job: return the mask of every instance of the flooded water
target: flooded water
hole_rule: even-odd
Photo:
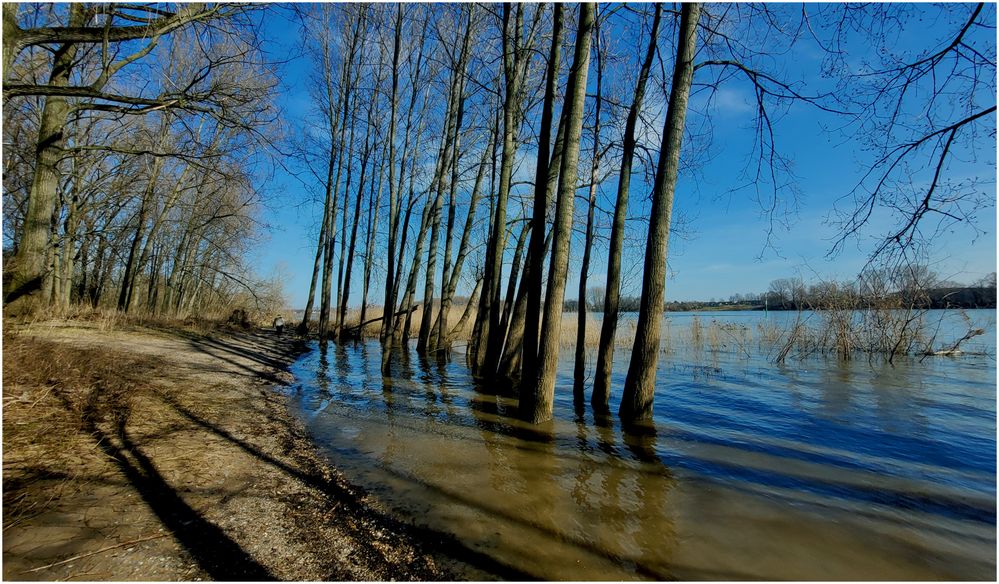
[[[473,383],[459,350],[447,361],[425,361],[411,352],[396,359],[393,377],[382,379],[377,341],[312,350],[292,367],[297,382],[288,389],[293,408],[333,463],[388,510],[410,522],[455,535],[465,545],[528,578],[571,580],[691,579],[961,579],[994,580],[996,576],[996,376],[994,311],[969,311],[989,330],[967,347],[983,354],[883,362],[815,357],[774,365],[745,341],[705,341],[701,348],[681,344],[695,315],[670,314],[671,343],[660,362],[653,429],[625,432],[616,418],[595,419],[589,407],[578,416],[572,404],[571,354],[563,355],[553,422],[536,427],[516,421],[516,400]],[[722,331],[751,330],[758,322],[789,317],[745,312],[697,315],[698,325],[723,324]],[[626,365],[616,367],[611,408],[616,411]],[[946,319],[940,337],[964,334],[959,319]]]

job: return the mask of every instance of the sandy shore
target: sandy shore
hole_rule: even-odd
[[[485,564],[473,569],[475,558],[453,540],[402,525],[380,511],[318,454],[299,423],[288,414],[284,397],[276,387],[292,380],[285,368],[303,349],[302,343],[264,331],[205,335],[193,331],[138,329],[103,331],[77,323],[49,323],[28,328],[7,326],[4,340],[3,573],[4,580],[187,580],[208,579],[357,580],[487,578],[502,574]]]

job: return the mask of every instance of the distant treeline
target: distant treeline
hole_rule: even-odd
[[[668,301],[664,303],[664,311],[671,312],[706,310],[800,310],[860,309],[871,305],[875,300],[880,305],[888,302],[902,307],[924,309],[958,309],[997,308],[996,274],[992,273],[971,285],[963,285],[940,279],[924,266],[912,266],[894,273],[867,272],[851,282],[823,282],[807,285],[799,278],[774,279],[766,293],[733,294],[727,300],[713,299],[705,301]],[[603,288],[595,287],[588,289],[586,301],[587,310],[601,313]],[[622,297],[620,312],[639,312],[640,297]],[[564,301],[564,312],[577,312],[579,308],[578,298]]]
[[[997,291],[995,287],[946,287],[927,290],[918,294],[908,295],[904,292],[897,293],[900,300],[907,305],[913,308],[926,309],[985,309],[997,307]],[[787,301],[770,305],[759,305],[755,309],[786,310],[819,310],[832,307],[827,306],[821,301],[805,298],[801,302]]]

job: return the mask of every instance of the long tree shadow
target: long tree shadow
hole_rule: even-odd
[[[276,384],[283,383],[282,379],[271,373],[246,363],[246,361],[279,370],[284,369],[290,360],[307,349],[307,343],[302,339],[287,337],[277,337],[258,332],[232,333],[225,337],[210,337],[178,330],[164,330],[169,334],[182,338],[194,349],[202,353],[225,362]]]
[[[187,552],[212,579],[226,581],[261,580],[275,580],[274,576],[220,528],[207,520],[187,503],[165,480],[152,462],[131,440],[125,427],[128,417],[127,407],[119,407],[110,413],[115,421],[115,429],[112,435],[100,429],[97,423],[101,418],[98,393],[102,390],[99,386],[92,389],[83,411],[83,429],[95,439],[99,448],[113,460],[144,501]],[[59,392],[59,397],[70,411],[74,409],[68,399]]]
[[[308,472],[272,457],[255,446],[233,435],[228,431],[197,415],[167,395],[159,394],[160,398],[178,413],[197,425],[226,440],[258,459],[298,479],[328,496],[352,516],[370,516],[377,522],[395,532],[408,532],[434,549],[472,567],[503,579],[524,581],[537,580],[534,576],[497,560],[491,556],[468,547],[452,535],[429,528],[407,523],[369,506],[362,501],[363,493],[348,488],[315,472]],[[383,553],[369,541],[358,541],[377,557],[384,557]],[[404,577],[426,579],[433,574],[416,573],[410,574],[395,574],[395,578]]]

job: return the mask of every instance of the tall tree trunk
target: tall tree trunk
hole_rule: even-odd
[[[627,119],[623,139],[622,159],[611,233],[608,256],[607,279],[596,370],[591,402],[594,409],[601,412],[608,411],[609,391],[619,307],[622,253],[632,167],[636,145],[635,133],[639,114],[643,103],[646,85],[653,60],[655,56],[663,5],[657,3],[648,46],[635,88],[634,96]]]
[[[494,108],[493,125],[494,129],[490,158],[490,175],[487,224],[490,230],[487,234],[487,246],[490,238],[495,212],[495,197],[497,182],[497,152],[499,151],[501,114],[500,100],[497,96],[497,104]],[[483,336],[483,329],[486,325],[481,317],[484,300],[481,293],[476,308],[476,317],[473,323],[472,334],[467,345],[466,358],[466,365],[474,372],[480,367],[487,344]],[[485,286],[485,268],[483,268],[480,279]],[[488,263],[488,248],[485,252],[486,259],[484,263]],[[494,84],[499,85],[498,75]]]
[[[329,70],[331,66],[330,47],[323,46],[326,69],[324,73],[325,89],[329,104],[326,113],[330,122],[330,146],[326,185],[326,206],[325,211],[328,228],[324,258],[319,328],[319,338],[321,343],[325,342],[330,332],[330,315],[332,300],[332,277],[333,253],[336,243],[337,211],[339,200],[339,189],[342,169],[344,164],[343,147],[354,81],[351,73],[360,36],[361,19],[358,18],[351,36],[349,54],[342,64],[340,77],[341,85],[339,93],[334,90],[334,81]],[[340,97],[341,111],[337,112],[335,107],[336,97]],[[335,161],[336,168],[335,176],[333,170]]]
[[[586,292],[590,260],[594,237],[594,216],[600,158],[600,126],[602,86],[602,60],[599,22],[596,22],[594,28],[596,60],[596,97],[593,134],[593,146],[586,228],[584,240],[584,250],[580,268],[578,293],[577,328],[574,369],[574,401],[578,409],[584,402],[585,355],[587,313]]]
[[[543,247],[546,229],[547,191],[549,172],[549,152],[555,96],[558,84],[562,20],[562,5],[554,2],[552,40],[546,76],[546,82],[536,167],[532,227],[527,262],[525,268],[525,280],[527,296],[523,337],[522,380],[533,380],[537,374],[538,340],[542,299],[542,280],[544,261]]]
[[[508,281],[507,289],[501,312],[500,323],[500,331],[507,331],[511,320],[511,315],[514,309],[515,299],[515,294],[517,290],[517,278],[512,275],[521,272],[524,249],[527,242],[527,236],[531,229],[529,222],[524,221],[515,247],[511,265],[511,276]],[[506,338],[501,341],[505,344]]]
[[[435,195],[430,203],[430,240],[427,253],[425,285],[420,327],[418,336],[417,349],[420,353],[426,353],[429,344],[432,319],[432,310],[438,248],[442,200],[445,187],[445,178],[449,169],[451,160],[456,152],[455,129],[460,119],[461,103],[463,97],[457,92],[460,85],[460,70],[455,70],[452,75],[446,110],[446,123],[443,131],[431,190]],[[414,256],[415,263],[418,256]]]
[[[468,19],[462,48],[456,69],[459,73],[457,92],[458,98],[458,111],[453,136],[453,146],[450,169],[448,217],[445,232],[445,248],[442,271],[440,306],[434,324],[431,328],[429,347],[436,351],[447,337],[446,327],[451,300],[448,293],[451,278],[453,234],[456,215],[456,200],[459,178],[459,166],[461,151],[461,134],[464,118],[466,77],[467,73],[467,61],[469,53],[475,13],[475,4],[469,4]]]
[[[357,115],[357,99],[355,95],[350,110],[350,129],[348,135],[347,155],[345,159],[346,175],[346,181],[343,197],[343,205],[340,248],[340,255],[337,273],[337,296],[339,300],[334,315],[331,336],[338,337],[341,330],[346,312],[346,300],[343,291],[350,286],[344,282],[345,269],[351,265],[352,260],[347,253],[347,242],[348,224],[350,219],[349,206],[349,196],[353,175],[353,158],[355,142],[355,134]],[[356,228],[356,216],[352,223]],[[353,237],[356,238],[356,230],[353,230]],[[366,164],[362,169],[362,174],[366,169]]]
[[[358,184],[352,221],[350,241],[346,256],[346,263],[345,276],[342,288],[340,308],[340,319],[341,325],[345,324],[346,314],[350,292],[353,263],[355,252],[358,227],[360,223],[361,205],[365,188],[365,182],[368,177],[367,171],[373,146],[371,142],[371,130],[374,125],[374,108],[373,103],[369,109],[365,134],[365,145],[362,153],[361,172]],[[340,339],[345,338],[348,330],[343,325],[340,330]]]
[[[185,166],[179,178],[175,181],[173,189],[169,197],[165,200],[161,211],[151,224],[149,232],[145,238],[145,242],[134,269],[134,273],[141,273],[149,258],[152,248],[155,244],[158,233],[164,222],[169,211],[175,204],[184,190],[184,185],[187,174],[191,171],[191,166]],[[130,296],[128,310],[133,308],[132,304],[135,300],[136,296],[130,290]],[[202,185],[207,182],[203,180]]]
[[[45,99],[40,118],[33,179],[29,193],[23,230],[12,265],[10,280],[5,284],[5,312],[9,315],[36,308],[37,298],[43,303],[48,301],[48,294],[51,289],[51,274],[47,268],[52,220],[57,208],[60,177],[59,165],[64,153],[68,120],[72,107],[64,96],[50,96]],[[49,86],[68,87],[76,57],[77,44],[66,43],[59,46],[54,53],[52,70],[48,80]],[[79,27],[85,24],[87,8],[85,4],[69,4],[69,25]],[[4,6],[4,32],[14,32],[16,21],[10,20],[12,13],[16,14],[16,6]],[[8,66],[14,61],[13,38],[4,38],[4,60]]]
[[[387,144],[380,158],[377,185],[369,196],[367,230],[363,274],[362,299],[359,320],[361,324],[357,332],[359,337],[363,337],[364,329],[363,323],[365,322],[373,263],[374,245],[378,222],[385,169],[385,161],[387,153]]]
[[[577,180],[576,171],[578,162],[590,53],[591,39],[596,7],[594,3],[581,3],[580,8],[574,56],[566,91],[566,103],[569,109],[565,115],[566,123],[565,149],[561,160],[560,181],[556,202],[552,255],[549,270],[538,357],[539,368],[536,378],[523,378],[526,391],[521,391],[520,413],[528,422],[539,423],[551,418],[556,371],[560,344],[560,331],[571,238],[574,199]]]
[[[399,190],[395,185],[395,141],[399,78],[399,64],[402,30],[402,4],[398,3],[393,44],[392,84],[388,141],[389,145],[389,186],[390,192],[389,231],[387,251],[387,271],[384,307],[385,313],[382,323],[381,336],[381,372],[388,375],[392,345],[394,341],[393,335],[395,320],[392,308],[395,301],[395,281],[396,275],[393,270],[393,264],[395,260],[397,231],[399,216]]]
[[[523,5],[519,4],[514,8],[510,3],[505,3],[503,9],[503,66],[505,78],[505,91],[503,113],[503,140],[499,187],[495,203],[493,222],[487,247],[483,289],[477,319],[481,322],[480,333],[486,344],[485,351],[476,354],[476,360],[473,364],[473,373],[481,377],[493,375],[496,371],[505,331],[499,331],[500,317],[502,262],[506,242],[507,206],[516,151],[516,141],[520,123],[520,80],[518,70],[525,55],[520,40],[523,21]],[[517,12],[511,24],[511,10]]]
[[[523,340],[526,323],[527,302],[526,268],[520,273],[520,282],[515,303],[508,330],[498,374],[502,378],[512,381],[521,379],[522,373]],[[560,120],[553,147],[549,167],[549,173],[546,190],[546,205],[550,205],[553,201],[559,176],[559,168],[564,145],[565,123],[564,116],[560,116]],[[544,241],[544,247],[542,253],[542,258],[546,257],[550,249],[553,231],[548,231]],[[537,318],[540,327],[540,314]]]
[[[635,341],[619,413],[622,418],[629,421],[646,419],[652,416],[655,383],[660,344],[661,327],[664,309],[666,266],[672,208],[677,179],[687,106],[693,75],[698,21],[702,5],[695,3],[682,4],[675,66],[657,171],[652,193],[652,204],[644,267],[643,287]]]
[[[151,173],[141,199],[139,209],[136,216],[136,222],[135,232],[131,242],[122,278],[117,307],[120,310],[127,312],[131,306],[136,276],[140,269],[138,262],[139,248],[143,240],[148,216],[162,164],[163,158],[156,157],[153,161]],[[161,130],[165,131],[165,124]],[[163,143],[162,137],[160,143]]]
[[[432,209],[432,204],[429,200],[424,206],[423,210],[414,253],[413,260],[407,282],[405,294],[402,304],[403,308],[406,312],[403,322],[400,340],[405,345],[408,341],[410,337],[411,319],[412,311],[409,310],[413,305],[419,271],[419,259],[422,254],[428,230],[427,227]],[[422,309],[427,310],[426,305]]]

